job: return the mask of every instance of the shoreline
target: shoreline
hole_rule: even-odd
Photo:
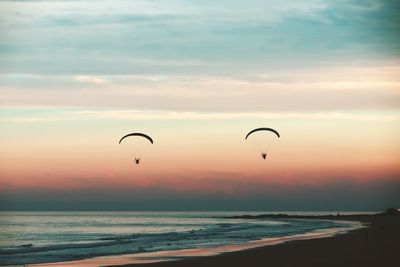
[[[334,228],[315,230],[307,233],[281,237],[269,238],[251,241],[241,244],[234,244],[215,247],[177,250],[127,254],[104,256],[74,261],[36,264],[26,265],[29,266],[54,266],[61,267],[65,266],[72,267],[82,266],[86,267],[103,266],[182,266],[181,262],[187,263],[190,260],[190,265],[198,260],[213,258],[227,257],[236,253],[240,253],[244,251],[250,251],[266,247],[274,247],[288,243],[325,238],[331,238],[338,235],[344,235],[350,232],[358,230],[367,227],[364,222],[357,220],[351,220],[345,216],[339,220],[336,218],[321,218],[321,216],[316,216],[304,218],[294,217],[284,215],[284,218],[297,219],[324,219],[332,221],[342,221],[353,225],[349,227]],[[256,219],[252,216],[243,215],[247,217],[241,219]],[[272,215],[275,219],[277,215]],[[271,216],[269,215],[259,215],[262,216]]]
[[[271,246],[263,246],[241,251],[229,252],[213,256],[208,256],[191,258],[175,261],[146,264],[138,264],[116,265],[114,266],[151,267],[183,267],[189,266],[196,267],[205,266],[209,267],[220,266],[252,266],[256,267],[261,266],[298,267],[321,266],[333,267],[376,266],[397,266],[399,261],[398,256],[398,244],[400,244],[400,215],[376,214],[374,215],[349,215],[333,216],[338,218],[334,218],[345,221],[346,219],[363,223],[367,227],[350,231],[344,234],[338,234],[333,236],[314,239],[289,241]],[[272,215],[262,215],[266,218]],[[291,216],[285,216],[286,219]]]

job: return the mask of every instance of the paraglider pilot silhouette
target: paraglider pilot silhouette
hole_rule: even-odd
[[[128,134],[124,136],[120,139],[119,144],[121,144],[122,140],[123,140],[128,137],[139,137],[147,139],[152,145],[153,143],[153,139],[149,136],[145,134],[141,133],[131,133],[129,134]],[[140,157],[135,157],[135,163],[138,164],[140,163]]]
[[[263,131],[271,132],[275,134],[278,138],[280,138],[280,134],[275,130],[271,128],[268,128],[265,127],[261,128],[257,128],[252,130],[246,135],[245,139],[246,141],[248,137],[252,134],[256,132]],[[262,152],[261,155],[264,160],[266,159],[267,155],[267,153],[266,152]]]

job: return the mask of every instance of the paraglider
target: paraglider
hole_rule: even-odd
[[[261,127],[263,128],[257,128],[252,130],[246,135],[245,140],[249,137],[252,133],[260,131],[268,131],[272,132],[278,136],[278,138],[280,138],[280,134],[275,130],[271,128]]]
[[[280,136],[279,132],[274,129],[265,127],[261,127],[263,128],[257,128],[252,130],[246,135],[245,140],[247,140],[249,136],[257,132],[264,131],[271,133],[275,135],[279,138],[280,138]],[[266,138],[270,140],[266,140],[263,138],[260,140],[264,147],[267,144],[265,143],[270,143],[271,136],[270,138],[269,134]],[[266,148],[265,148],[264,148],[262,152],[261,153],[262,158],[265,160],[267,157]],[[266,141],[270,141],[268,142]]]
[[[119,144],[121,144],[121,143],[125,138],[130,137],[135,137],[144,138],[144,140],[148,140],[152,145],[153,143],[153,139],[149,136],[143,133],[131,133],[124,136],[119,140]],[[135,155],[135,163],[138,164],[140,163],[140,157],[136,157]]]

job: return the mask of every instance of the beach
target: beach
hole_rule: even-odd
[[[296,240],[270,246],[265,246],[246,250],[220,254],[220,255],[186,258],[175,261],[158,262],[156,263],[123,265],[128,266],[164,267],[203,266],[211,267],[216,266],[331,266],[398,266],[399,263],[398,252],[400,241],[400,216],[380,215],[350,215],[348,216],[335,216],[335,220],[347,220],[363,222],[368,227],[329,237],[304,240]]]
[[[328,221],[343,222],[353,226],[349,228],[334,228],[323,230],[318,230],[292,236],[260,239],[240,244],[231,244],[222,246],[175,250],[104,256],[84,259],[80,260],[37,264],[31,266],[83,267],[111,266],[156,267],[205,266],[209,267],[216,266],[355,266],[398,266],[397,252],[400,241],[400,216],[392,214],[358,215],[319,215],[315,216],[276,214],[267,214],[263,215],[244,215],[229,217],[225,219],[239,218],[243,220],[261,220],[278,219]]]

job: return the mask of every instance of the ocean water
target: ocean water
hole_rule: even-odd
[[[247,214],[258,215],[266,212],[0,212],[0,265],[7,265],[66,261],[90,258],[98,256],[121,254],[210,247],[231,244],[238,244],[269,237],[280,237],[307,233],[314,230],[344,227],[349,227],[347,223],[323,220],[271,219],[228,219],[220,217]]]

